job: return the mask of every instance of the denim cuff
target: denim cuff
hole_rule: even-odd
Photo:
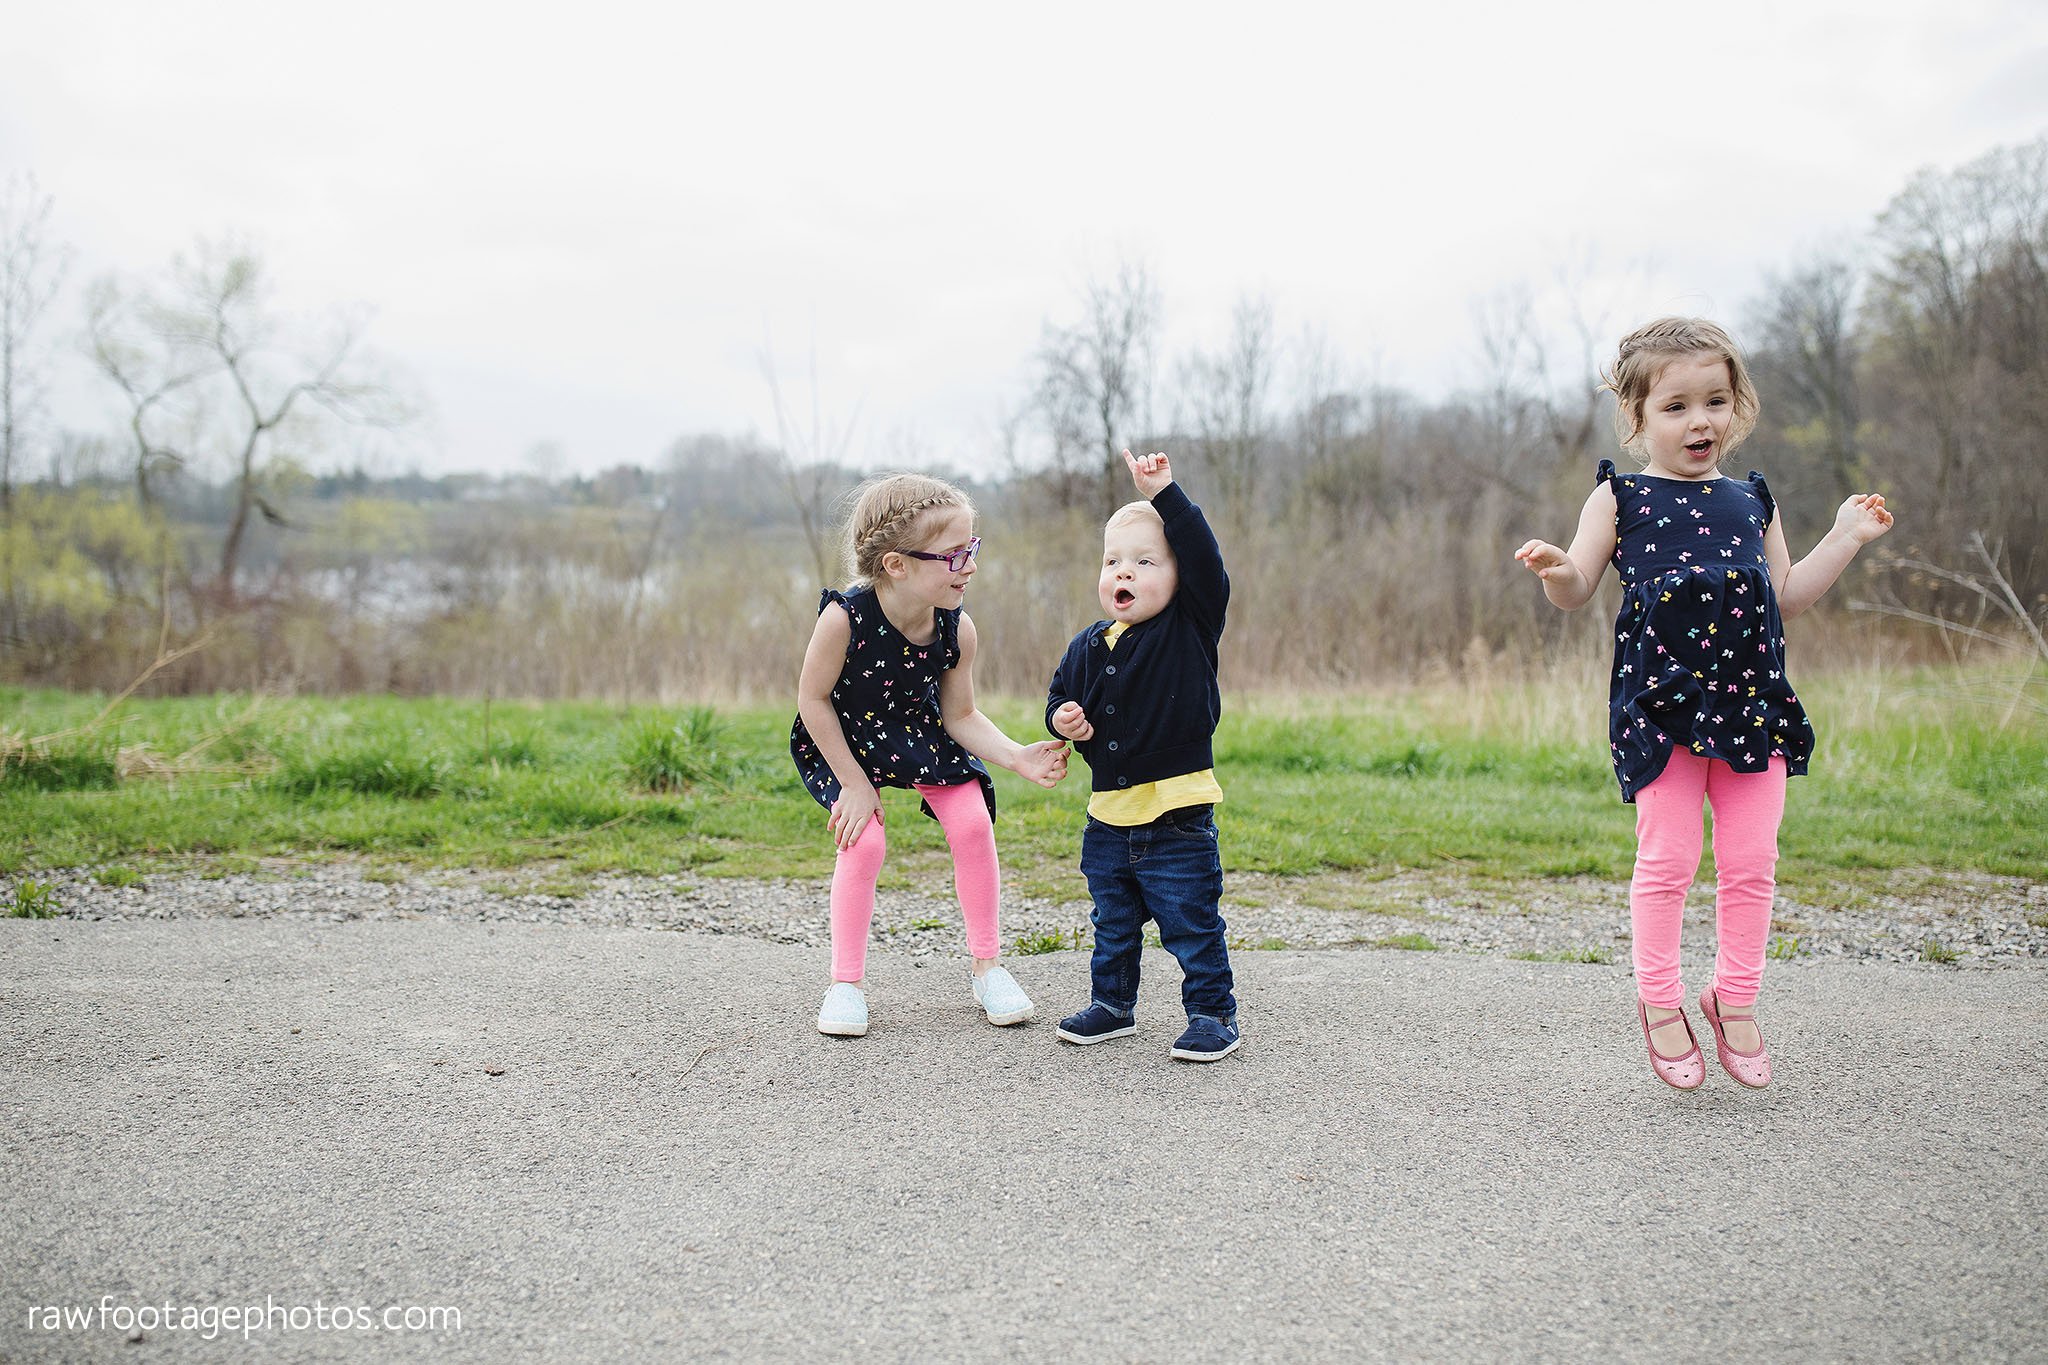
[[[1121,1009],[1098,998],[1091,997],[1091,1004],[1119,1018],[1128,1019],[1134,1017],[1134,1009]]]

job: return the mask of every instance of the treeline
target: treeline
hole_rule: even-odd
[[[73,687],[114,688],[183,646],[204,642],[151,677],[154,690],[245,688],[663,699],[788,691],[823,582],[841,582],[836,519],[858,475],[846,458],[717,435],[679,439],[661,461],[586,477],[314,475],[304,450],[407,421],[397,385],[369,374],[347,328],[282,360],[253,261],[217,252],[161,293],[107,282],[94,290],[86,346],[126,430],[124,441],[48,443],[53,462],[27,480],[12,424],[0,483],[0,678]],[[965,482],[981,507],[985,552],[969,603],[985,637],[984,686],[1035,692],[1071,632],[1093,617],[1098,525],[1128,494],[1121,447],[1166,448],[1218,529],[1236,585],[1224,670],[1231,686],[1324,686],[1530,666],[1600,653],[1605,631],[1552,610],[1509,552],[1530,534],[1565,539],[1613,433],[1596,366],[1635,317],[1604,317],[1590,288],[1498,295],[1479,309],[1480,383],[1438,400],[1358,379],[1314,336],[1284,335],[1270,305],[1245,299],[1215,350],[1171,351],[1154,281],[1133,265],[1095,282],[1068,316],[1049,321],[990,470]],[[1895,657],[1917,651],[2037,647],[2048,600],[2041,448],[2048,431],[2048,139],[1913,179],[1851,250],[1794,262],[1760,281],[1754,304],[1731,319],[1765,399],[1762,425],[1733,461],[1770,475],[1796,556],[1810,547],[1851,491],[1886,492],[1901,525],[1795,633],[1794,653]],[[14,213],[5,243],[9,293],[35,281],[34,216]]]

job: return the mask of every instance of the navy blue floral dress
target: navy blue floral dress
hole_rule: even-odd
[[[913,644],[890,624],[870,586],[843,593],[828,588],[821,596],[819,611],[837,601],[847,612],[852,630],[845,663],[830,698],[852,752],[875,787],[911,788],[914,784],[948,786],[978,780],[992,820],[995,812],[994,783],[981,761],[966,752],[943,728],[939,694],[940,675],[959,661],[958,632],[960,608],[936,610],[938,634],[929,644]],[[791,753],[808,792],[828,811],[841,795],[841,785],[799,717],[791,729]],[[928,803],[920,803],[926,816],[934,815]]]
[[[1614,766],[1626,803],[1662,773],[1676,744],[1742,772],[1764,772],[1773,756],[1785,759],[1788,774],[1804,774],[1812,748],[1812,728],[1785,674],[1783,627],[1765,552],[1765,533],[1776,507],[1762,476],[1689,481],[1642,474],[1617,475],[1613,461],[1601,461],[1598,478],[1610,482],[1617,502],[1615,563],[1623,586],[1610,691],[1610,736]]]

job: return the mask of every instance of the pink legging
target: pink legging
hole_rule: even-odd
[[[1760,989],[1774,897],[1777,838],[1785,802],[1787,774],[1783,759],[1773,759],[1762,773],[1738,773],[1726,763],[1675,749],[1662,775],[1636,793],[1638,849],[1630,892],[1634,963],[1640,1000],[1651,1006],[1677,1009],[1686,995],[1680,974],[1681,929],[1686,896],[1698,869],[1703,842],[1702,801],[1710,801],[1713,810],[1718,950],[1714,980],[1717,998],[1734,1007],[1752,1005]]]
[[[965,921],[970,954],[980,960],[997,956],[999,869],[992,824],[980,782],[971,781],[955,785],[915,787],[937,816],[953,856],[956,891]],[[886,838],[879,810],[851,847],[839,850],[832,879],[830,909],[834,981],[855,982],[863,979],[866,947],[875,903],[876,886],[886,853]]]

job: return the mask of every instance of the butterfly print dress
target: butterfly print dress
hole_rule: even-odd
[[[965,751],[943,728],[939,694],[940,675],[957,664],[960,609],[936,609],[938,633],[929,644],[913,644],[890,624],[870,586],[843,593],[828,588],[821,597],[819,611],[835,601],[847,611],[851,630],[845,665],[829,697],[852,753],[876,788],[979,782],[992,819],[995,811],[994,783],[982,762]],[[841,785],[799,717],[791,729],[791,753],[808,792],[828,811],[841,796]],[[927,802],[923,813],[934,815]]]
[[[1812,746],[1812,728],[1785,674],[1783,627],[1765,552],[1765,532],[1776,506],[1761,474],[1695,481],[1640,474],[1618,475],[1611,460],[1600,462],[1599,479],[1610,482],[1617,501],[1615,562],[1625,594],[1617,618],[1610,695],[1610,742],[1624,802],[1662,774],[1675,745],[1747,773],[1764,771],[1772,758],[1784,758],[1789,774],[1805,773]]]

